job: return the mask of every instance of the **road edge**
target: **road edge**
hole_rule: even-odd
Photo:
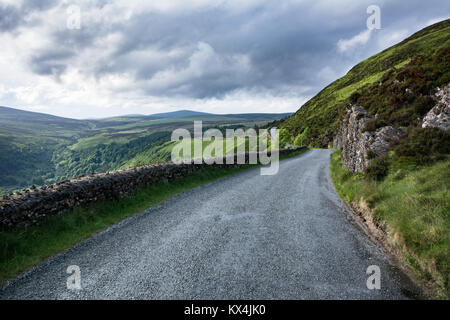
[[[388,257],[390,264],[397,269],[396,271],[407,280],[407,287],[402,288],[407,296],[417,300],[430,300],[434,299],[428,287],[419,279],[414,275],[412,269],[402,257],[398,249],[394,247],[389,243],[387,234],[373,219],[373,213],[370,208],[363,208],[356,204],[349,204],[335,191],[340,200],[344,209],[348,220],[357,228]],[[331,180],[336,191],[336,183],[330,175]]]

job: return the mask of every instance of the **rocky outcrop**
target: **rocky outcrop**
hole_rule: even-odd
[[[423,119],[422,128],[431,127],[435,127],[439,128],[443,130],[448,130],[450,127],[450,84],[441,89],[437,89],[436,97],[438,98],[438,102],[427,114]]]
[[[231,168],[240,166],[237,162],[237,155],[229,157],[229,163],[235,164],[225,164],[228,162],[226,158],[216,164],[195,163],[181,164],[168,163],[153,165],[148,165],[107,173],[96,174],[41,187],[34,187],[30,189],[0,198],[0,230],[5,230],[37,224],[47,216],[60,214],[72,208],[89,204],[98,201],[118,200],[122,197],[133,194],[137,189],[147,187],[151,185],[170,181],[187,175],[193,172],[209,167]],[[286,149],[279,151],[280,156],[289,154],[302,149],[302,148]],[[249,163],[250,153],[245,153],[245,163]]]
[[[391,126],[387,126],[379,128],[374,131],[366,131],[366,124],[370,121],[374,121],[377,116],[370,116],[366,110],[360,106],[353,106],[347,113],[342,121],[338,132],[334,139],[333,144],[334,148],[341,149],[341,154],[343,165],[347,167],[351,172],[363,172],[368,165],[371,159],[377,157],[385,155],[389,150],[389,145],[391,141],[400,139],[403,135],[402,129]]]

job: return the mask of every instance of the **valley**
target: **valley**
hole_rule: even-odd
[[[246,128],[265,125],[269,122],[287,117],[291,114],[236,114],[220,115],[190,111],[187,110],[147,116],[141,115],[133,115],[94,120],[77,120],[30,112],[0,106],[0,188],[6,193],[35,185],[49,184],[93,173],[103,172],[140,165],[168,161],[174,144],[170,139],[172,131],[178,128],[193,129],[194,120],[201,120],[205,130],[212,127],[222,130],[229,128]]]

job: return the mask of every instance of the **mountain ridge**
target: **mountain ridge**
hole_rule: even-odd
[[[0,117],[4,118],[10,116],[18,117],[17,116],[25,117],[26,121],[28,115],[36,117],[40,117],[47,120],[51,119],[68,120],[76,122],[80,122],[99,121],[117,118],[168,118],[181,117],[204,116],[218,116],[231,117],[233,116],[244,117],[271,115],[288,116],[293,114],[292,112],[276,113],[230,113],[222,114],[203,112],[186,109],[182,109],[169,112],[157,113],[145,115],[146,114],[131,114],[108,117],[97,118],[77,119],[53,115],[42,112],[38,112],[26,110],[5,106],[0,106]]]

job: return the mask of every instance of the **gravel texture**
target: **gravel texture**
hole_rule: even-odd
[[[0,299],[405,299],[413,297],[414,287],[403,273],[391,264],[387,256],[350,221],[329,177],[330,150],[312,150],[300,156],[281,161],[278,175],[261,177],[258,167],[204,185],[174,197],[153,208],[127,219],[103,232],[50,259],[41,265],[29,271],[0,290]],[[369,265],[378,265],[381,269],[381,290],[369,290],[366,285],[367,277],[366,270]],[[67,276],[66,270],[69,265],[78,265],[81,270],[81,290],[69,290],[66,286]]]

